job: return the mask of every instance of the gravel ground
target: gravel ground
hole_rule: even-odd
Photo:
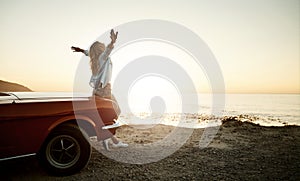
[[[272,127],[263,127],[246,122],[234,121],[225,121],[220,129],[218,133],[208,147],[204,148],[199,148],[199,139],[203,133],[203,129],[194,130],[192,135],[186,143],[174,153],[167,157],[159,161],[145,164],[133,164],[114,161],[113,156],[125,157],[133,154],[131,161],[136,161],[140,155],[145,155],[148,151],[139,149],[139,146],[155,142],[163,137],[174,128],[167,126],[161,125],[155,128],[140,130],[134,133],[135,129],[128,126],[121,128],[117,135],[121,139],[129,143],[129,148],[114,149],[110,152],[104,151],[99,143],[93,143],[96,149],[93,149],[91,160],[87,166],[80,172],[74,175],[63,177],[50,176],[40,168],[35,157],[22,158],[22,159],[0,162],[0,167],[1,173],[0,180],[144,180],[248,180],[300,180],[300,127],[296,126]],[[147,155],[150,160],[154,156],[161,154],[155,152]],[[171,145],[162,145],[166,150],[173,149]]]

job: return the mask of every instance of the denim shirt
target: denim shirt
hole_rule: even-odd
[[[95,85],[101,85],[101,88],[103,88],[110,82],[112,73],[112,62],[110,57],[109,56],[112,50],[112,48],[106,47],[105,51],[99,56],[98,60],[99,62],[100,68],[96,74],[91,76],[90,81],[89,83],[91,87],[96,89],[99,88]],[[84,53],[87,56],[89,56],[89,51],[85,50]]]

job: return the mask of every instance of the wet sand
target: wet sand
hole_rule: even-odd
[[[123,141],[130,144],[128,148],[112,148],[110,152],[105,151],[99,142],[91,141],[94,146],[91,159],[88,165],[80,172],[74,175],[63,177],[50,176],[40,168],[35,157],[22,158],[22,159],[0,162],[0,167],[1,173],[0,180],[300,180],[300,126],[264,127],[248,122],[243,122],[235,120],[231,118],[227,118],[220,127],[216,135],[204,135],[213,138],[212,142],[208,146],[203,148],[199,147],[199,141],[205,129],[197,129],[193,130],[185,128],[182,133],[192,134],[184,144],[180,146],[181,142],[177,142],[174,139],[166,143],[165,138],[169,135],[175,132],[175,127],[163,125],[140,127],[124,126],[119,129],[116,136]],[[180,148],[167,157],[157,161],[151,162],[166,152],[160,150],[171,151],[178,143]],[[121,158],[130,163],[119,162],[113,158]],[[144,162],[140,164],[129,164],[139,162],[142,157]],[[159,152],[150,146],[156,145]],[[152,163],[142,164],[147,161]]]

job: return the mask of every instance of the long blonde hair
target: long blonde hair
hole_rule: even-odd
[[[99,60],[98,60],[100,55],[102,54],[105,49],[105,45],[104,44],[97,41],[95,42],[91,45],[91,46],[89,50],[90,62],[90,64],[93,76],[94,75],[96,75],[100,68]]]

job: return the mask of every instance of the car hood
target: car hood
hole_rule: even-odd
[[[5,92],[7,93],[1,93],[2,97],[6,97],[0,100],[0,119],[4,120],[9,119],[16,117],[44,116],[47,115],[59,115],[73,112],[75,105],[77,111],[95,110],[95,108],[102,108],[104,109],[109,108],[109,109],[113,108],[117,109],[117,112],[120,112],[117,103],[108,99],[102,98],[98,98],[92,99],[91,94],[81,93],[76,93],[68,92],[70,93],[54,92],[9,92],[11,93]]]
[[[69,99],[67,100],[74,99],[86,99],[91,96],[91,93],[87,93],[69,92],[9,92],[6,94],[9,94],[19,100],[33,100],[31,99],[40,100],[59,99]]]

